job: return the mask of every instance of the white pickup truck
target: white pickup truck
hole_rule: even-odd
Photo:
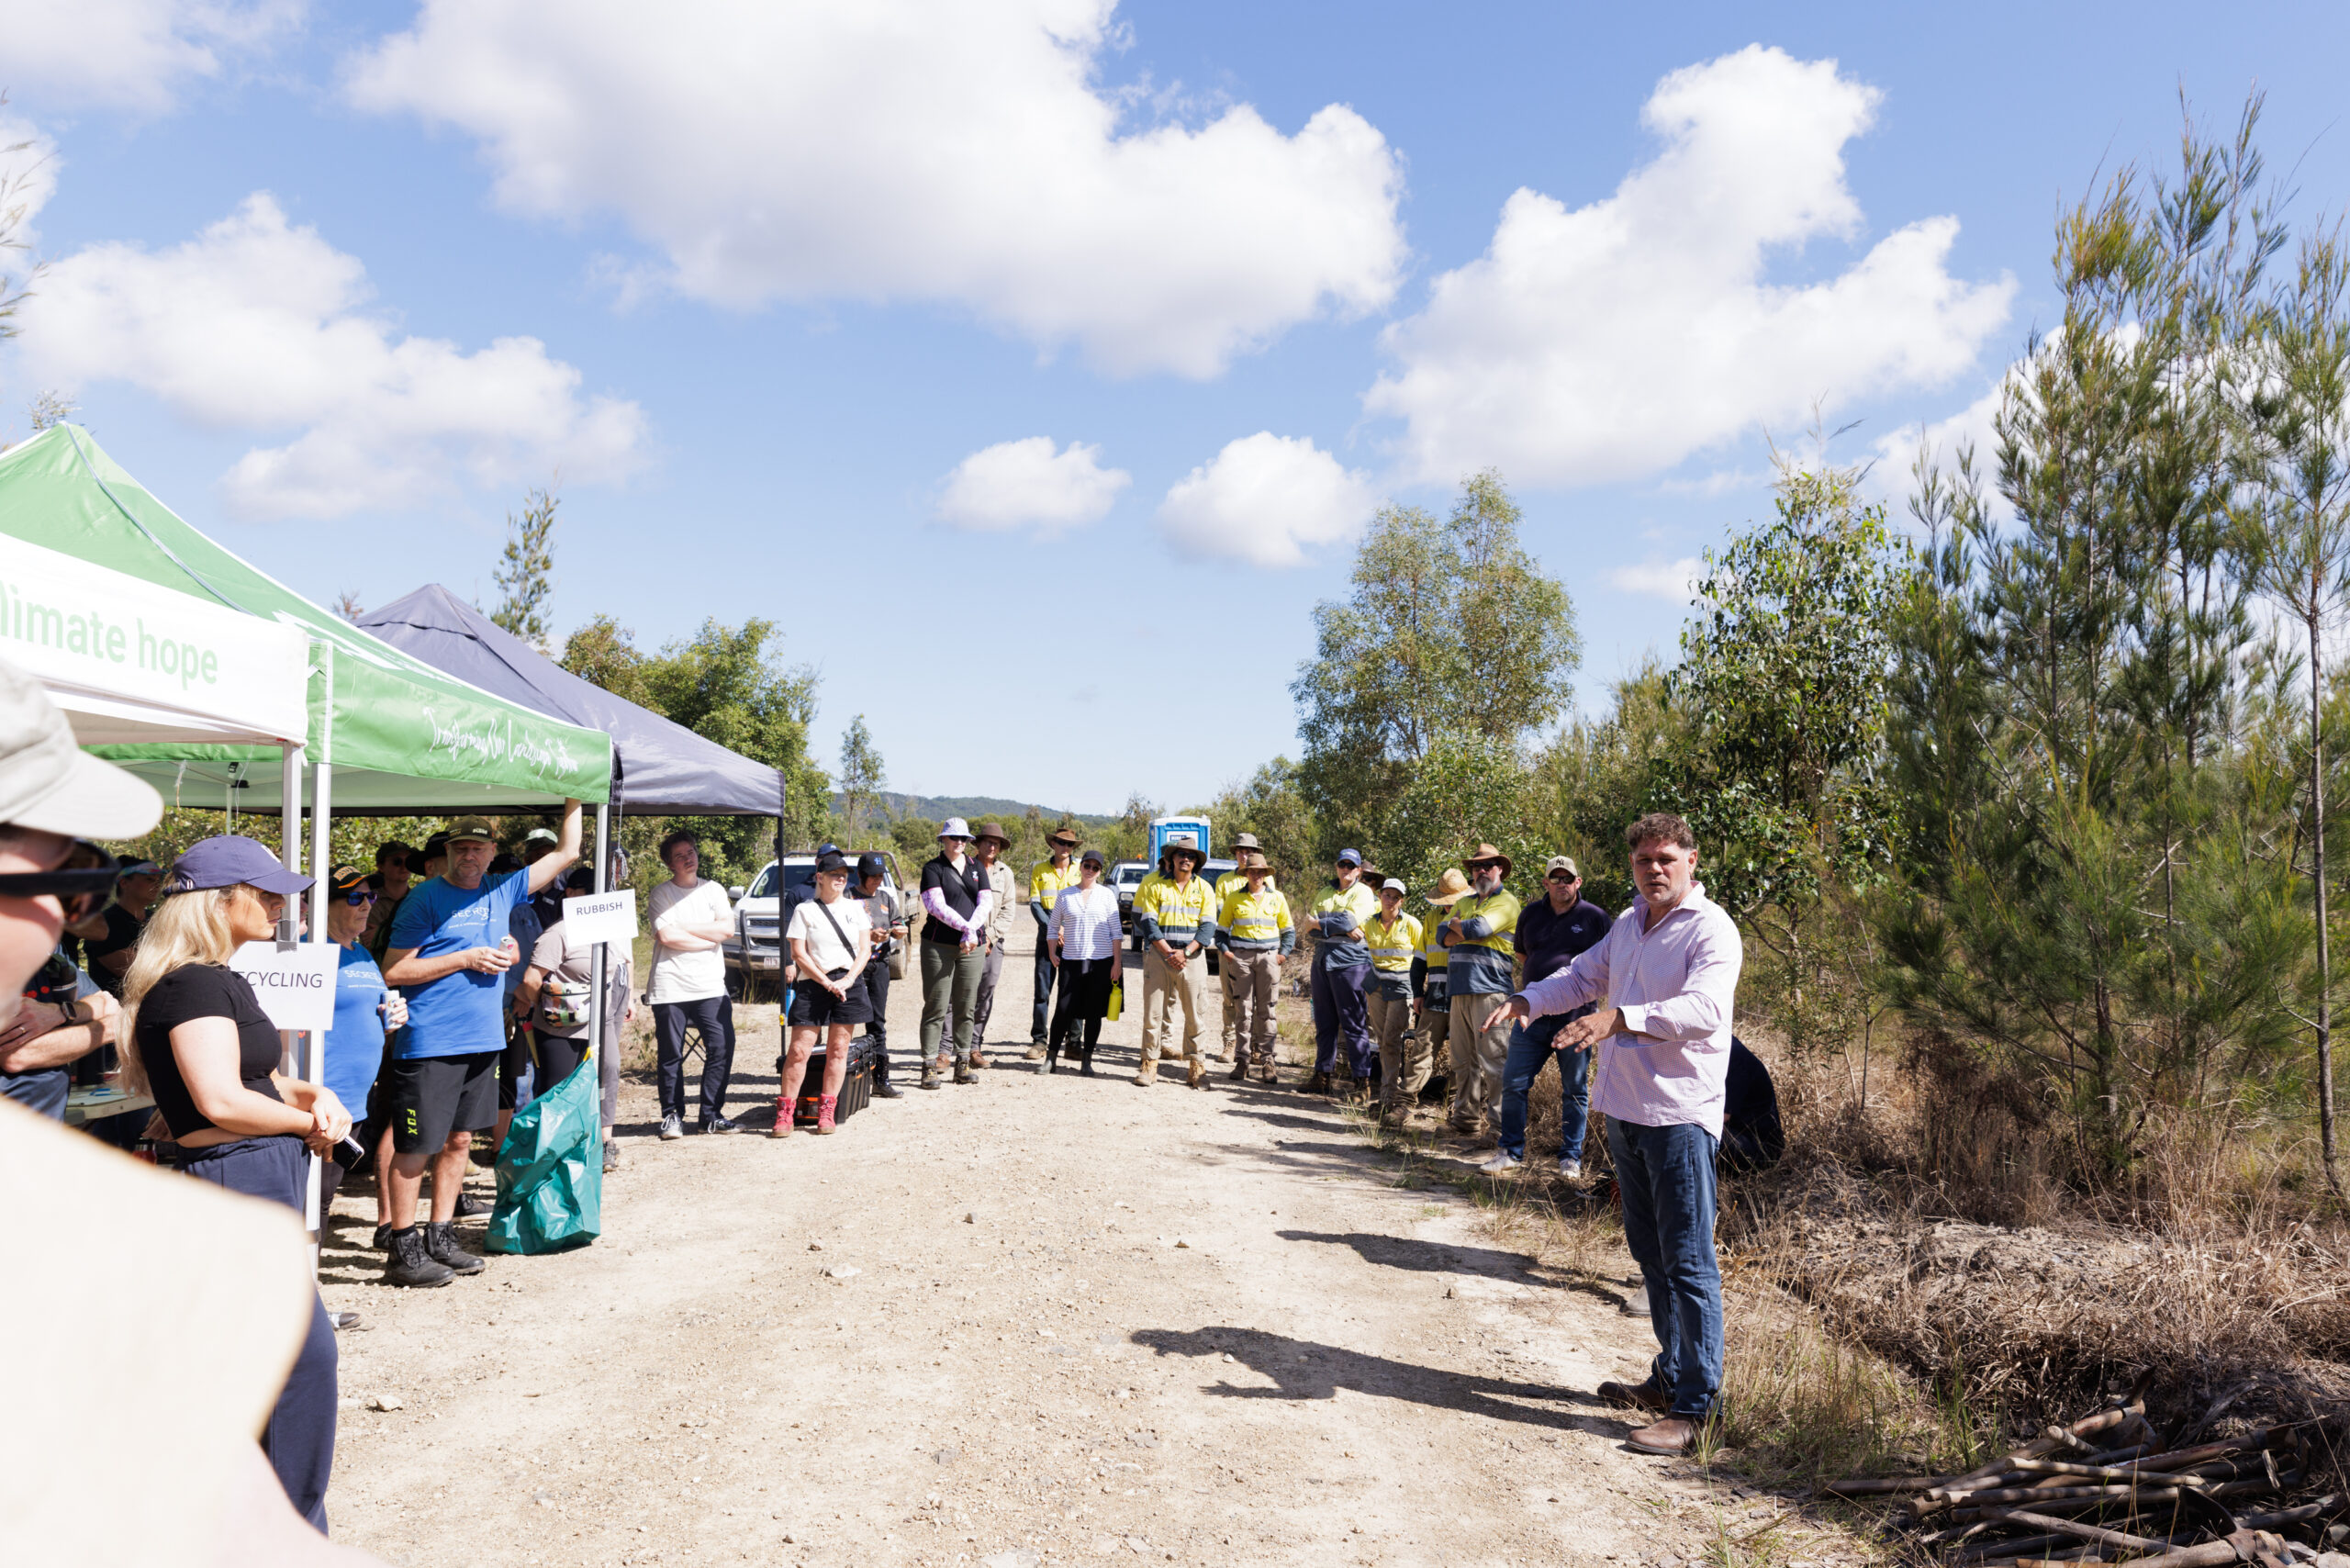
[[[747,888],[727,889],[734,903],[735,937],[723,944],[725,966],[738,981],[738,997],[746,1001],[757,996],[761,980],[778,977],[786,960],[778,924],[781,897],[808,889],[813,879],[815,854],[808,852],[786,854],[780,863],[770,861]],[[909,916],[918,921],[919,910],[900,878],[893,854],[882,849],[884,886],[897,890]],[[898,953],[890,959],[892,979],[902,979],[906,971],[906,944],[901,943]],[[848,856],[853,867],[863,852]]]

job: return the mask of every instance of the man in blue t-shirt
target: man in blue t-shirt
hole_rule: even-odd
[[[460,817],[448,831],[446,870],[412,890],[393,919],[383,974],[407,999],[409,1019],[396,1048],[389,1101],[395,1152],[390,1176],[386,1282],[424,1282],[432,1273],[420,1265],[427,1258],[460,1273],[479,1272],[484,1260],[459,1247],[452,1229],[475,1132],[493,1126],[497,1112],[497,1060],[505,1042],[505,975],[523,958],[509,930],[514,906],[554,881],[580,857],[581,820],[578,801],[567,801],[557,847],[531,865],[492,879],[487,873],[497,848],[491,826],[483,817]],[[414,1212],[428,1161],[434,1178],[431,1221],[420,1236]]]

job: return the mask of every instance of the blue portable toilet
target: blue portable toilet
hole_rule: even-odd
[[[1202,855],[1205,857],[1213,854],[1210,834],[1211,822],[1206,816],[1168,816],[1153,820],[1149,825],[1148,857],[1153,868],[1157,868],[1167,840],[1176,835],[1190,835],[1194,839]]]

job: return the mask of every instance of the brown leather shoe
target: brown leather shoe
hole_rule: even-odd
[[[1651,1381],[1631,1385],[1616,1381],[1602,1382],[1595,1391],[1597,1397],[1615,1407],[1638,1409],[1661,1415],[1670,1409],[1670,1396]]]
[[[1684,1455],[1695,1449],[1699,1429],[1696,1423],[1680,1417],[1668,1417],[1650,1426],[1633,1430],[1627,1435],[1628,1445],[1637,1451],[1662,1455]]]

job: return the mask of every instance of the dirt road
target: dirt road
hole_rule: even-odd
[[[364,1313],[368,1327],[341,1338],[342,1428],[330,1507],[335,1536],[400,1563],[1108,1563],[1115,1562],[1488,1564],[1692,1559],[1745,1504],[1619,1443],[1628,1424],[1588,1394],[1603,1377],[1641,1374],[1651,1342],[1608,1293],[1528,1270],[1528,1260],[1480,1242],[1474,1207],[1441,1189],[1413,1191],[1325,1104],[1285,1089],[1131,1085],[1140,1001],[1109,1029],[1094,1078],[1038,1076],[1024,1060],[1029,964],[1011,959],[991,1032],[1002,1047],[979,1084],[877,1103],[834,1137],[654,1138],[653,1090],[630,1084],[621,1117],[630,1163],[606,1183],[603,1240],[560,1257],[492,1260],[487,1273],[433,1291],[375,1286],[372,1199],[342,1200],[326,1253],[327,1304]],[[773,1096],[774,1009],[745,1022],[736,1063],[740,1109]],[[918,1030],[917,984],[893,987],[890,1025],[902,1070]]]

